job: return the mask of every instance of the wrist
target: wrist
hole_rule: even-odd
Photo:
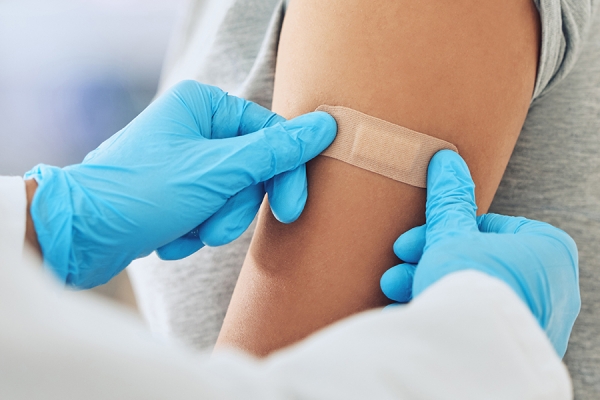
[[[37,247],[43,256],[44,264],[63,282],[67,282],[72,240],[72,220],[73,216],[69,176],[60,168],[40,164],[25,174],[26,191],[28,204],[27,215],[28,220],[26,237],[28,242],[35,246],[37,241]]]
[[[29,179],[25,180],[26,198],[27,202],[26,217],[26,231],[25,238],[27,243],[32,247],[41,255],[41,250],[32,216],[31,215],[31,205],[33,201],[33,198],[38,187],[38,185],[35,179]]]

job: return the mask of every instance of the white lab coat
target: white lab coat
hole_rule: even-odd
[[[409,305],[387,311],[375,310],[349,318],[315,334],[301,343],[260,361],[232,351],[209,357],[157,342],[133,316],[92,296],[78,296],[61,289],[41,272],[30,252],[23,253],[26,201],[22,178],[0,178],[0,399],[214,399],[229,398],[252,399],[407,399],[569,399],[572,391],[568,373],[529,311],[509,287],[500,281],[474,271],[455,273],[435,284]]]

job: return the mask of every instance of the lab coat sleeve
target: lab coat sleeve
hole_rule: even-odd
[[[155,341],[135,316],[84,293],[73,293],[60,288],[35,265],[35,260],[27,253],[21,255],[25,225],[25,192],[21,178],[0,178],[0,346],[0,398],[5,399],[234,399],[274,399],[278,398],[313,399],[381,399],[404,398],[439,399],[564,399],[572,397],[568,373],[529,311],[507,285],[482,273],[470,271],[451,274],[432,286],[409,305],[389,310],[373,310],[337,323],[300,343],[260,361],[236,352],[223,352],[210,358]]]
[[[0,249],[2,252],[1,258],[7,262],[11,261],[16,262],[20,260],[23,250],[25,233],[26,211],[26,194],[24,180],[20,177],[4,177],[0,176]]]

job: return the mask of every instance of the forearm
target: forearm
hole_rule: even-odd
[[[295,0],[288,11],[280,42],[273,107],[275,111],[288,118],[314,110],[319,104],[342,105],[455,144],[471,169],[476,184],[479,210],[484,213],[490,204],[526,115],[534,85],[538,48],[538,19],[534,4],[527,0],[440,3],[435,1],[374,4],[363,0],[341,1]],[[386,304],[379,290],[379,279],[383,272],[398,262],[392,251],[392,243],[402,232],[424,222],[425,191],[326,157],[320,157],[308,164],[309,200],[299,221],[289,225],[280,224],[264,206],[220,336],[219,345],[233,345],[261,355],[301,339],[321,327],[350,314]]]

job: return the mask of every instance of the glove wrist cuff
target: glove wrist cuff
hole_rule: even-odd
[[[24,179],[35,179],[39,186],[31,203],[30,213],[33,220],[45,264],[57,275],[61,282],[67,283],[70,273],[69,262],[72,249],[72,232],[73,210],[71,198],[71,191],[68,174],[60,168],[40,164],[24,175]]]

